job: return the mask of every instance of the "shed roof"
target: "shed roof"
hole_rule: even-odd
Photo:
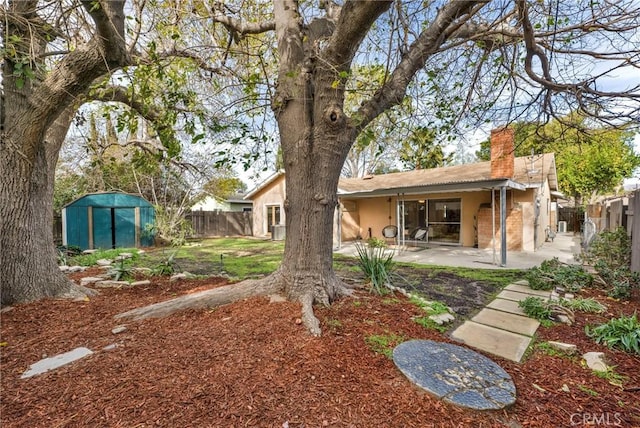
[[[87,194],[65,205],[64,208],[74,206],[89,206],[112,207],[152,207],[152,204],[142,197],[138,195],[114,191],[110,192],[100,192]]]

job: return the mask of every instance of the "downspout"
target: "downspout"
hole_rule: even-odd
[[[501,261],[500,266],[505,268],[507,261],[507,244],[506,221],[506,186],[502,186],[500,189],[500,211],[501,233]]]
[[[495,227],[495,190],[492,186],[491,190],[491,194],[492,196],[491,200],[492,222],[492,238],[493,260],[493,264],[497,266],[496,244],[495,236],[496,232]]]

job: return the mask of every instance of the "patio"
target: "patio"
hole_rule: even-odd
[[[396,253],[394,259],[399,262],[409,262],[423,264],[464,267],[483,269],[493,269],[500,268],[500,253],[499,249],[495,252],[491,249],[481,249],[469,247],[451,246],[428,243],[417,247],[404,247],[390,246]],[[507,262],[505,268],[516,269],[527,269],[539,265],[542,261],[556,257],[563,263],[577,263],[574,256],[580,253],[581,249],[580,242],[580,235],[574,235],[572,231],[568,233],[558,233],[552,242],[545,242],[543,246],[536,251],[508,251],[507,256]],[[351,242],[343,242],[340,248],[334,251],[334,253],[357,256],[355,244],[352,240]]]

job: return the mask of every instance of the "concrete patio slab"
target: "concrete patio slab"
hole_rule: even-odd
[[[475,348],[510,360],[516,362],[520,362],[531,341],[530,337],[510,332],[471,321],[467,321],[455,330],[451,337]]]
[[[512,291],[515,292],[524,293],[536,296],[547,298],[550,296],[550,291],[541,290],[537,290],[531,289],[527,284],[513,283],[515,284],[510,284],[505,287],[504,290]]]
[[[533,335],[539,326],[539,322],[531,318],[491,309],[485,308],[472,318],[472,321],[477,323],[528,336],[533,336]]]
[[[488,304],[486,307],[497,310],[514,314],[519,315],[526,316],[523,310],[518,306],[518,302],[499,298],[497,298]]]

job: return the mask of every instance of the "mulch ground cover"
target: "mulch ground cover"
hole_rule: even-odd
[[[584,332],[584,327],[639,310],[638,301],[624,303],[606,299],[593,290],[589,293],[608,306],[608,315],[577,314],[576,325],[538,329],[537,342],[556,340],[576,344],[581,352],[604,351],[616,374],[625,377],[621,386],[612,384],[581,365],[581,358],[553,355],[533,347],[521,365],[488,355],[511,375],[517,387],[517,403],[507,410],[481,412],[466,410],[444,403],[411,384],[386,356],[372,350],[368,340],[375,334],[405,339],[420,338],[454,343],[447,335],[421,327],[412,320],[421,311],[400,295],[377,296],[361,290],[327,308],[318,308],[316,312],[322,323],[323,337],[310,337],[300,323],[300,305],[289,302],[270,303],[268,298],[253,298],[215,309],[181,312],[165,318],[125,323],[126,331],[114,335],[111,330],[122,323],[112,317],[119,313],[186,293],[227,284],[225,279],[215,278],[175,281],[154,277],[151,285],[127,289],[105,289],[97,296],[82,302],[51,300],[19,305],[1,314],[1,386],[0,421],[2,427],[425,427],[489,427],[640,426],[640,357],[596,345]],[[53,371],[23,380],[19,376],[37,360],[83,346],[95,351],[89,357]],[[93,270],[72,276],[76,279],[98,273]]]

